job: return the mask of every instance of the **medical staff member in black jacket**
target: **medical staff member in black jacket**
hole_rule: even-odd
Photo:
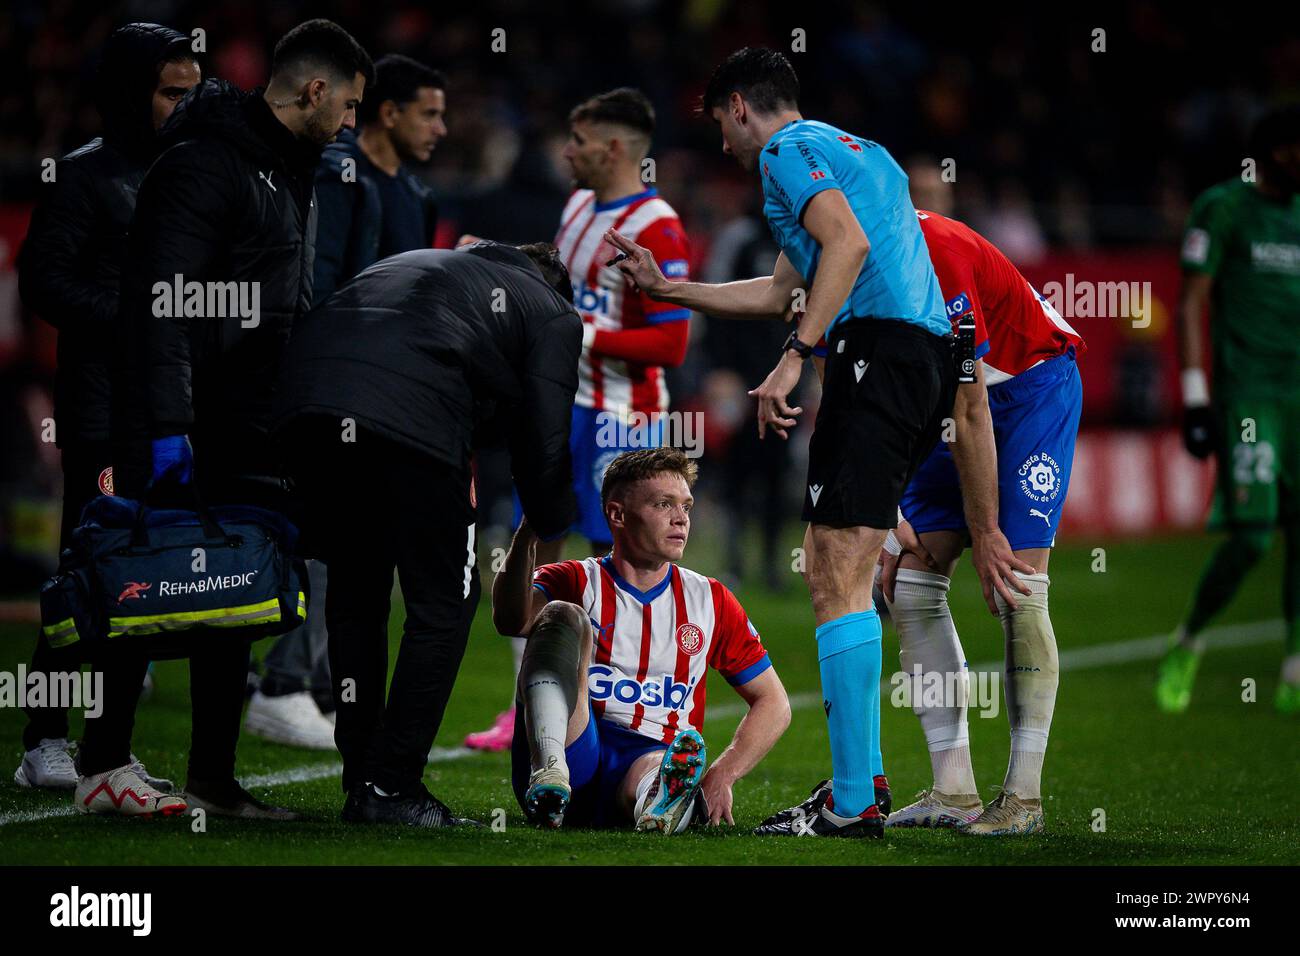
[[[277,451],[269,436],[272,391],[292,324],[310,305],[315,222],[313,179],[321,151],[353,117],[374,70],[368,55],[346,31],[328,20],[309,20],[293,28],[275,45],[268,86],[248,93],[213,79],[188,93],[160,133],[168,143],[140,185],[122,277],[112,409],[113,463],[117,494],[158,504],[192,504],[194,490],[208,505],[232,503],[280,507]],[[234,772],[249,653],[244,642],[201,640],[190,653],[192,736],[182,809],[243,818],[289,820],[295,814],[259,801],[240,786]],[[88,724],[79,756],[78,809],[93,813],[175,813],[175,804],[124,800],[125,788],[136,789],[124,774],[139,681],[129,679],[130,655],[104,653],[104,714]]]
[[[568,440],[582,332],[567,271],[552,246],[541,243],[519,247],[482,242],[456,250],[417,250],[381,260],[348,282],[295,326],[277,395],[275,421],[290,456],[288,471],[305,504],[304,541],[328,564],[330,576],[326,613],[337,720],[335,739],[343,758],[344,820],[438,827],[461,822],[423,786],[423,772],[462,658],[479,592],[471,450],[491,435],[505,440],[525,515],[543,539],[562,535],[575,516]],[[389,600],[396,568],[407,615],[393,681],[386,696]]]
[[[188,36],[156,23],[131,23],[117,29],[107,40],[95,82],[96,104],[103,121],[103,133],[59,161],[35,211],[18,262],[20,292],[24,305],[59,330],[55,387],[55,436],[61,455],[64,488],[59,550],[67,547],[84,506],[97,495],[114,493],[110,448],[110,367],[119,300],[119,282],[126,254],[125,240],[140,184],[158,149],[157,133],[186,92],[199,83],[202,75]],[[65,708],[28,706],[23,760],[13,777],[20,787],[72,790],[78,779],[70,751],[68,717]],[[84,651],[77,641],[67,646],[40,636],[29,673],[79,671]],[[152,788],[170,790],[170,781],[151,776],[132,755],[129,768]]]

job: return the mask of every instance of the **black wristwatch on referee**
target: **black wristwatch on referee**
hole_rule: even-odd
[[[782,353],[789,351],[795,351],[804,361],[813,355],[814,347],[803,342],[798,337],[798,329],[791,332],[781,349]]]

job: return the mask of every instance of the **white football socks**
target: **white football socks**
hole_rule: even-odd
[[[527,638],[523,636],[518,636],[510,638],[512,648],[513,668],[512,686],[517,683],[519,675],[521,671],[524,653],[527,643]]]
[[[918,666],[924,682],[933,681],[925,675],[937,675],[943,689],[942,700],[937,703],[913,684],[912,707],[922,725],[931,759],[935,790],[949,796],[973,796],[977,794],[970,753],[967,714],[969,687],[966,661],[947,601],[950,582],[946,575],[903,569],[897,573],[894,600],[889,609],[899,633],[901,666],[909,681],[913,680]]]
[[[565,747],[568,725],[577,702],[577,672],[580,636],[565,617],[566,612],[558,611],[537,623],[528,641],[527,651],[521,666],[520,684],[530,747],[530,760],[534,772],[546,769],[560,770],[567,780],[568,774]]]
[[[1011,732],[1011,754],[1003,789],[1025,799],[1041,799],[1041,775],[1059,681],[1059,666],[1056,642],[1048,610],[1049,576],[1044,573],[1028,575],[1014,572],[1032,591],[1030,595],[1014,594],[1019,608],[1013,612],[999,594],[996,598],[1005,636],[1006,656],[1004,689]]]

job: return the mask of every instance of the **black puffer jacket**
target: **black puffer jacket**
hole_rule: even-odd
[[[200,488],[206,477],[272,474],[275,462],[268,435],[271,395],[291,326],[310,304],[315,218],[312,180],[321,149],[297,138],[275,118],[258,89],[246,94],[224,81],[208,80],[182,100],[162,134],[171,143],[155,162],[141,186],[130,238],[130,260],[123,277],[122,338],[124,380],[114,409],[115,473],[123,494],[137,493],[150,468],[149,440],[167,435],[190,434]],[[164,305],[176,306],[171,294],[178,277],[207,291],[238,293],[244,305],[257,305],[256,316],[204,314],[159,317]]]
[[[295,421],[310,415],[354,419],[357,425],[460,469],[466,469],[476,432],[502,435],[510,451],[511,468],[526,516],[540,535],[549,536],[567,529],[574,515],[569,433],[581,340],[581,323],[571,304],[549,287],[530,258],[514,247],[483,242],[458,250],[418,250],[383,259],[348,282],[300,321],[291,340],[276,403],[276,425],[290,431]]]
[[[157,63],[190,49],[190,38],[158,24],[133,23],[116,30],[108,39],[97,78],[97,98],[105,133],[57,162],[54,182],[44,185],[44,199],[36,208],[18,262],[20,293],[25,305],[59,330],[55,398],[56,436],[61,447],[69,442],[101,442],[109,440],[110,402],[109,364],[119,303],[119,282],[126,255],[126,237],[140,184],[158,145],[152,126],[150,102],[157,80]]]

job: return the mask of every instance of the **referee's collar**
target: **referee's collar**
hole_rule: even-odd
[[[775,131],[763,145],[760,150],[768,148],[776,139],[782,135],[797,123],[805,121],[804,116],[790,121]]]
[[[612,562],[612,555],[608,554],[600,560],[600,564],[612,578],[617,586],[634,597],[643,604],[649,604],[659,597],[670,584],[676,567],[670,563],[667,571],[662,580],[646,591],[642,591],[629,583],[615,569]]]

